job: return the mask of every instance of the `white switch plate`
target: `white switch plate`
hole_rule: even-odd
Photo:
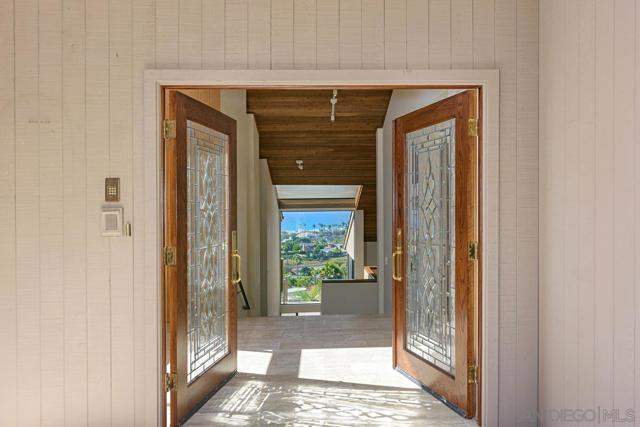
[[[123,208],[110,208],[103,208],[101,214],[101,222],[102,236],[109,237],[117,237],[122,236],[123,228]]]

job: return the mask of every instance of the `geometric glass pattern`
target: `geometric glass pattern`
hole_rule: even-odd
[[[228,273],[227,263],[229,250],[228,246],[229,184],[227,157],[228,145],[228,136],[188,120],[187,124],[188,138],[187,167],[188,206],[187,210],[188,234],[187,335],[188,345],[188,357],[187,382],[191,382],[229,353],[227,330]]]
[[[406,134],[405,145],[407,163],[405,212],[407,228],[406,285],[406,305],[405,312],[406,350],[450,374],[455,375],[455,118]]]

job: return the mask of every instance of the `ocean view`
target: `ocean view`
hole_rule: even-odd
[[[317,211],[289,212],[283,212],[284,218],[281,224],[281,230],[290,232],[295,231],[318,229],[320,224],[327,225],[339,225],[343,223],[348,223],[351,215],[351,211]]]

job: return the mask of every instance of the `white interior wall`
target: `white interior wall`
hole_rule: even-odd
[[[376,266],[378,261],[378,247],[377,242],[364,242],[364,266]]]
[[[577,408],[604,411],[617,410],[619,422],[601,418],[600,425],[637,425],[640,412],[640,48],[640,5],[634,0],[596,1],[542,0],[540,4],[541,31],[540,44],[540,106],[540,162],[540,411],[546,418],[541,425],[556,426],[563,421],[551,418],[551,411]],[[635,412],[635,422],[627,418],[630,410]],[[588,420],[583,425],[597,424]]]
[[[431,104],[449,96],[449,90],[424,90],[402,89],[393,91],[383,125],[383,149],[382,154],[383,180],[382,191],[378,190],[377,197],[382,198],[381,203],[383,208],[379,215],[379,221],[382,221],[385,239],[384,245],[381,249],[383,256],[381,263],[385,266],[383,271],[384,277],[380,276],[379,281],[383,282],[384,292],[383,298],[384,304],[384,312],[391,313],[392,305],[392,289],[393,283],[391,273],[390,261],[393,250],[392,245],[394,232],[392,228],[392,200],[393,148],[393,121],[397,118],[423,107]]]
[[[385,311],[385,283],[389,283],[386,279],[385,252],[387,239],[385,233],[386,228],[385,213],[386,209],[384,191],[385,193],[385,154],[386,152],[383,127],[376,130],[376,193],[377,225],[376,223],[377,235],[376,264],[378,267],[377,275],[378,287],[378,313],[382,315]]]
[[[354,279],[364,279],[364,273],[364,211],[360,210],[353,211],[352,221],[350,225],[349,232],[346,238],[345,250],[354,261]]]
[[[354,247],[354,279],[364,279],[364,255],[365,257],[364,248],[364,211],[360,210],[356,210],[354,213],[353,233]]]
[[[262,289],[265,307],[262,312],[263,315],[274,316],[280,316],[280,213],[277,195],[275,187],[272,183],[268,164],[266,159],[259,159],[260,177],[260,187],[261,205],[260,209],[263,226],[261,230],[261,245],[263,252],[262,263],[263,267],[262,274]]]
[[[242,258],[241,269],[241,274],[243,285],[251,306],[251,312],[242,309],[241,296],[238,296],[238,314],[242,317],[249,315],[260,315],[260,270],[261,266],[260,257],[260,246],[256,241],[256,236],[260,236],[260,196],[258,192],[259,170],[258,148],[259,138],[254,116],[246,113],[246,90],[234,90],[220,90],[221,112],[236,120],[237,124],[237,229],[238,249]]]
[[[251,309],[250,314],[253,316],[259,316],[263,313],[261,308],[262,292],[261,280],[262,254],[259,241],[261,233],[261,214],[260,175],[259,142],[259,135],[255,118],[253,114],[248,114],[249,123],[250,141],[251,149],[249,155],[249,162],[247,171],[248,177],[248,181],[247,196],[248,200],[247,237],[247,260],[250,264],[248,267],[248,277],[247,284],[251,293],[251,300],[250,298]]]
[[[536,408],[537,378],[535,341],[537,322],[537,286],[538,0],[473,0],[211,0],[65,0],[0,2],[0,147],[4,155],[0,156],[0,270],[3,276],[0,292],[0,364],[6,368],[0,393],[0,424],[5,426],[74,425],[156,425],[158,414],[157,336],[145,331],[157,322],[158,283],[145,284],[145,243],[144,232],[154,222],[145,208],[143,130],[143,73],[145,69],[224,69],[361,68],[365,69],[500,68],[500,299],[500,406],[492,409],[487,425],[515,426],[516,415]],[[103,201],[103,179],[109,175],[121,177],[125,218],[133,223],[133,238],[116,241],[99,236],[98,214]]]

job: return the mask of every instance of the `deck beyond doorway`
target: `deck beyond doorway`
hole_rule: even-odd
[[[187,426],[381,426],[476,426],[475,421],[464,419],[391,368],[391,318],[381,316],[339,316],[264,317],[240,319],[238,324],[239,356],[238,374],[200,409],[188,422]]]

